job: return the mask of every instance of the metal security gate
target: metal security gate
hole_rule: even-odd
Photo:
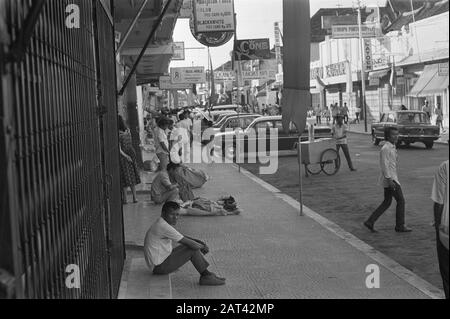
[[[0,109],[0,200],[0,297],[31,298],[116,298],[123,264],[123,225],[120,201],[116,113],[113,28],[99,0],[60,0],[56,1],[24,0],[0,0],[0,71],[1,81],[0,98],[2,103]],[[28,23],[40,2],[43,6],[22,60],[19,55],[10,56],[11,47],[23,37]],[[68,29],[65,24],[67,6],[73,4],[80,7],[80,29]],[[76,286],[79,268],[80,287]]]

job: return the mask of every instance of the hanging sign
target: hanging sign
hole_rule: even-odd
[[[174,51],[173,55],[172,60],[176,60],[180,61],[185,60],[185,43],[183,42],[173,42],[173,51]]]
[[[239,40],[235,41],[234,52],[236,61],[250,60],[271,59],[270,46],[270,41],[267,37],[267,39],[257,39]]]
[[[206,75],[204,67],[182,67],[180,68],[171,68],[170,72],[172,84],[197,84],[206,82]]]
[[[223,45],[230,41],[233,37],[234,36],[234,32],[212,32],[200,33],[196,33],[195,28],[194,18],[192,17],[190,20],[190,26],[191,32],[194,38],[200,43],[205,46],[210,47],[218,47]]]
[[[235,32],[235,21],[234,0],[194,0],[194,13],[195,29],[196,33],[217,32]]]

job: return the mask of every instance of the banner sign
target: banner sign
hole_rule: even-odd
[[[185,60],[185,46],[184,42],[173,42],[173,49],[174,53],[172,59],[173,60]]]
[[[372,48],[372,44],[370,39],[365,39],[364,42],[364,51],[365,63],[366,71],[372,71],[373,69],[373,65]]]
[[[263,70],[261,71],[242,71],[242,76],[243,80],[275,80],[277,72],[275,71]]]
[[[337,39],[359,38],[359,25],[336,25],[332,27],[332,38]],[[362,28],[362,38],[373,38],[377,37],[379,28],[375,25],[362,25],[361,30]]]
[[[337,63],[326,66],[326,72],[327,78],[340,76],[348,74],[347,73],[347,69],[346,62],[339,62],[341,63]]]
[[[196,33],[217,32],[235,32],[235,21],[234,0],[194,0],[194,13],[195,31]]]
[[[171,77],[172,84],[197,84],[206,82],[206,75],[204,67],[184,67],[180,68],[172,68],[170,73]]]
[[[234,51],[235,59],[236,61],[250,60],[269,59],[271,58],[270,49],[270,41],[267,37],[267,39],[257,39],[239,40],[235,41]]]
[[[179,90],[192,89],[192,85],[190,84],[173,84],[170,76],[161,76],[159,79],[159,88],[162,90]]]
[[[214,77],[216,80],[225,81],[234,81],[236,78],[236,72],[234,71],[215,71],[214,73]]]

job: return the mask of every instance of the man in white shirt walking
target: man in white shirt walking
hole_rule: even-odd
[[[146,235],[144,245],[144,252],[146,261],[148,266],[155,275],[166,275],[172,273],[190,261],[196,269],[200,275],[200,285],[209,286],[216,286],[225,285],[225,279],[217,276],[208,270],[209,265],[204,256],[209,253],[209,248],[205,243],[199,240],[187,237],[178,232],[175,228],[180,211],[180,205],[174,202],[167,202],[163,207],[161,216],[151,227]],[[173,249],[173,242],[181,244],[177,247]]]
[[[449,299],[449,205],[449,190],[448,186],[449,176],[449,160],[446,160],[439,168],[435,175],[433,186],[431,199],[434,201],[434,223],[436,230],[437,251],[440,271],[442,278],[446,299]]]
[[[398,139],[398,129],[391,127],[386,129],[385,134],[385,138],[386,142],[381,151],[380,156],[380,164],[381,170],[380,183],[384,189],[384,201],[373,213],[370,217],[364,224],[371,232],[376,232],[374,226],[376,222],[387,210],[391,206],[393,197],[397,201],[396,214],[396,224],[395,231],[399,233],[405,233],[413,231],[405,225],[405,201],[399,180],[397,171],[398,163],[398,155],[396,146]]]

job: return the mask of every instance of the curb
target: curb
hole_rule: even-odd
[[[304,215],[310,218],[335,235],[365,255],[381,265],[404,281],[432,299],[445,299],[443,290],[436,287],[384,254],[375,249],[352,234],[346,231],[338,225],[315,212],[304,205]],[[241,167],[240,172],[270,192],[274,194],[274,196],[281,199],[294,208],[300,210],[300,203],[296,200],[288,195],[281,192],[280,190],[264,181],[247,170]],[[238,170],[238,166],[234,164],[233,166]]]

